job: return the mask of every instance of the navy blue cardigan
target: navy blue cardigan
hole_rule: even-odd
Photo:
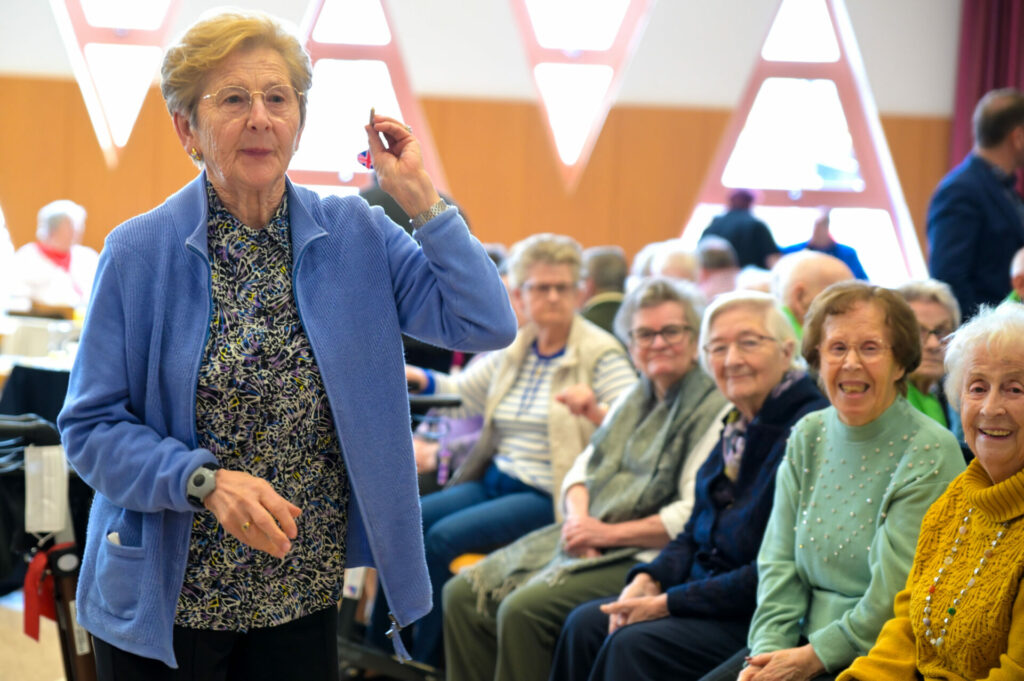
[[[697,473],[695,506],[682,532],[673,539],[652,562],[635,566],[628,575],[627,582],[640,572],[649,573],[667,591],[669,612],[675,616],[693,616],[723,619],[749,619],[755,610],[757,582],[756,558],[773,503],[776,470],[784,455],[791,428],[804,414],[829,406],[811,378],[804,376],[777,397],[769,397],[747,429],[747,437],[738,478],[733,484],[724,474],[721,439]]]
[[[93,634],[119,648],[173,665],[172,628],[186,563],[193,510],[186,498],[186,478],[199,464],[216,461],[211,452],[197,447],[195,408],[197,377],[209,328],[211,277],[207,245],[207,206],[204,172],[162,205],[119,226],[107,237],[59,425],[70,463],[95,492],[77,595],[79,622]],[[287,182],[291,232],[293,290],[299,314],[323,379],[352,489],[348,510],[347,567],[374,565],[398,621],[404,627],[430,610],[431,596],[425,565],[401,337],[403,332],[433,344],[475,352],[503,347],[515,337],[515,319],[496,269],[455,210],[446,211],[411,236],[359,197],[321,197]],[[106,538],[115,531],[121,539],[117,546]]]

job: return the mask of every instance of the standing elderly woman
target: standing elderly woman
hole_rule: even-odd
[[[399,624],[406,625],[430,609],[429,586],[423,557],[400,333],[471,350],[498,348],[512,339],[516,325],[497,271],[455,210],[447,210],[422,168],[418,142],[399,121],[379,116],[366,129],[380,182],[415,219],[415,239],[357,197],[324,199],[291,183],[285,173],[302,131],[312,66],[299,40],[264,13],[230,12],[203,18],[164,56],[162,89],[179,139],[204,172],[159,207],[120,226],[107,239],[60,426],[68,456],[81,477],[96,489],[77,597],[79,620],[95,637],[100,679],[335,679],[337,674],[336,615],[344,567],[376,565]]]
[[[734,408],[727,414],[721,437],[696,475],[694,509],[684,528],[653,560],[632,567],[619,597],[586,603],[570,613],[557,646],[551,681],[695,679],[716,666],[743,643],[754,607],[757,578],[754,562],[772,500],[775,470],[783,455],[790,430],[800,417],[827,404],[797,358],[794,331],[770,295],[745,291],[720,295],[707,311],[701,328],[702,363]]]
[[[692,509],[694,477],[716,441],[726,401],[709,376],[697,366],[697,335],[703,306],[695,287],[663,278],[647,278],[626,296],[616,316],[616,328],[641,374],[641,380],[617,402],[561,484],[565,521],[544,527],[499,550],[450,581],[445,587],[444,604],[447,680],[498,681],[544,679],[549,675],[552,652],[566,615],[578,604],[616,590],[644,548],[659,549],[681,530]]]
[[[884,625],[872,650],[839,676],[839,681],[872,681],[972,679],[1007,680],[1024,678],[1024,563],[1024,408],[1024,307],[1008,302],[993,310],[985,307],[955,334],[947,350],[947,392],[960,409],[966,437],[975,459],[932,506],[924,518],[912,568],[904,590],[895,596],[895,616]]]
[[[757,609],[750,626],[748,666],[740,672],[744,650],[710,678],[803,681],[814,678],[830,678],[869,648],[891,612],[892,598],[906,581],[922,516],[964,465],[958,444],[950,432],[914,408],[905,399],[907,376],[917,368],[922,350],[914,312],[898,293],[857,281],[832,284],[810,305],[802,353],[818,374],[832,407],[806,417],[795,427],[778,474],[774,503],[758,559]]]
[[[554,521],[559,511],[551,495],[561,488],[563,478],[607,412],[607,406],[636,382],[636,374],[619,340],[578,315],[582,248],[572,238],[551,234],[537,234],[515,245],[510,256],[510,285],[525,322],[512,346],[490,355],[454,377],[409,366],[409,383],[425,385],[424,392],[457,393],[463,400],[458,415],[482,414],[485,419],[481,436],[463,464],[454,473],[446,489],[422,498],[423,520],[427,561],[434,595],[434,610],[414,628],[413,658],[437,666],[442,653],[442,588],[451,576],[450,561],[464,553],[486,553]]]
[[[907,400],[913,406],[946,427],[950,427],[950,414],[948,402],[941,386],[944,375],[944,361],[947,339],[960,325],[961,319],[959,305],[951,289],[946,283],[932,279],[904,283],[897,290],[908,303],[915,314],[919,327],[922,349],[921,364],[910,374],[907,386]]]

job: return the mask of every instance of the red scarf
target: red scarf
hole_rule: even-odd
[[[70,250],[65,252],[56,250],[45,245],[41,242],[36,242],[36,246],[45,257],[66,272],[70,272],[71,254]]]

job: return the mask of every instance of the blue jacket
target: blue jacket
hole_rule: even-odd
[[[58,421],[69,460],[80,476],[95,490],[77,596],[79,622],[96,636],[124,650],[174,665],[172,630],[187,557],[193,510],[186,498],[186,477],[202,463],[216,461],[209,451],[197,448],[195,409],[197,377],[207,337],[212,302],[204,173],[160,206],[117,227],[106,239],[64,409]],[[517,326],[503,286],[491,261],[455,210],[449,210],[417,231],[414,239],[359,197],[324,197],[287,182],[293,254],[293,287],[298,310],[324,381],[353,492],[348,510],[347,567],[376,566],[399,625],[405,626],[430,611],[431,597],[425,563],[401,338],[402,331],[430,343],[476,352],[503,347],[513,340]],[[106,539],[110,532],[119,532],[121,546]]]
[[[1013,254],[1024,245],[1024,221],[1008,189],[1000,183],[992,168],[986,161],[972,153],[941,181],[932,197],[927,216],[927,232],[930,256],[929,271],[931,276],[950,285],[959,303],[964,320],[973,315],[980,303],[998,304],[1012,288],[1010,277],[1010,266]]]
[[[649,563],[636,565],[628,574],[627,583],[639,572],[649,573],[667,593],[670,614],[682,617],[706,617],[727,620],[749,619],[756,607],[757,574],[756,559],[773,503],[776,470],[783,457],[791,428],[805,414],[827,407],[828,403],[810,377],[803,376],[777,397],[769,397],[747,429],[746,441],[738,477],[734,484],[725,477],[721,438],[697,473],[695,505],[683,530]]]

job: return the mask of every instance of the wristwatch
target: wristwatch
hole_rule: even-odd
[[[444,212],[450,207],[443,199],[440,199],[426,210],[418,214],[410,220],[410,224],[413,229],[417,229]]]
[[[204,463],[195,469],[189,476],[187,486],[187,500],[199,509],[204,509],[204,502],[207,496],[216,489],[215,472],[221,468],[218,464],[212,463]]]

